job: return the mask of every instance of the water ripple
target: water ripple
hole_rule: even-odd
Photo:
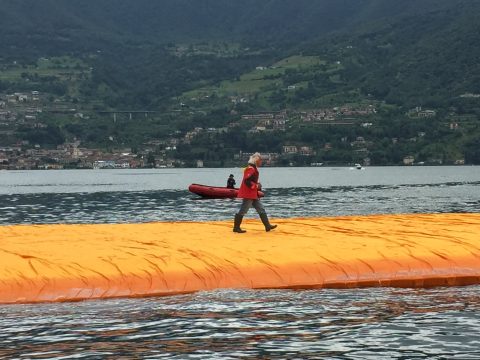
[[[233,214],[239,209],[239,199],[202,199],[184,190],[161,190],[155,191],[93,192],[89,193],[44,193],[0,195],[0,224],[35,223],[119,223],[165,221],[198,221],[231,219]],[[403,186],[373,186],[359,187],[345,186],[326,188],[275,188],[266,190],[266,197],[262,200],[270,216],[279,218],[300,217],[411,213],[480,212],[480,204],[478,194],[480,183],[451,185],[447,193],[441,185]],[[247,216],[256,217],[252,209]]]
[[[0,307],[0,356],[24,358],[125,358],[222,359],[257,358],[280,359],[291,358],[314,359],[322,358],[343,359],[479,359],[480,347],[480,287],[475,287],[425,290],[371,289],[366,290],[266,291],[222,290],[164,298],[107,300],[82,302],[71,304],[48,304],[31,306],[17,305]]]

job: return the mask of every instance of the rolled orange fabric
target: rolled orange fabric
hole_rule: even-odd
[[[274,232],[265,232],[262,224],[256,219],[243,222],[249,236],[233,233],[231,221],[209,222],[170,222],[135,224],[67,225],[26,225],[0,226],[0,303],[38,302],[160,295],[168,295],[221,288],[290,288],[295,289],[379,286],[420,287],[480,284],[480,214],[416,214],[412,215],[385,215],[315,218],[278,219],[272,222],[280,225]]]

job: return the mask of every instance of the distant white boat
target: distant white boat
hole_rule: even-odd
[[[314,163],[311,163],[310,166],[315,167],[319,167],[324,165],[324,163],[322,162],[318,162]]]
[[[354,165],[354,167],[350,167],[350,170],[365,170],[364,166],[363,168],[362,165],[357,163],[357,164]]]

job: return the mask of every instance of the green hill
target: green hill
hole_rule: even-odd
[[[362,24],[397,18],[404,16],[433,13],[445,9],[457,8],[456,4],[466,2],[461,0],[404,0],[400,2],[392,0],[298,0],[294,1],[274,0],[257,1],[253,0],[135,0],[98,0],[94,1],[32,0],[1,0],[0,5],[0,32],[3,42],[9,49],[3,54],[19,52],[22,44],[27,44],[32,47],[31,51],[46,52],[74,51],[119,44],[123,41],[152,42],[156,43],[224,40],[266,45],[272,42],[285,45],[310,40],[331,32],[353,29]]]
[[[92,146],[110,146],[105,133],[114,133],[118,143],[136,147],[150,139],[165,138],[179,132],[183,134],[196,126],[225,126],[238,120],[241,115],[265,111],[289,110],[298,112],[310,109],[375,105],[380,111],[371,119],[376,125],[372,131],[364,129],[327,130],[304,129],[304,124],[294,124],[290,131],[275,138],[244,134],[237,138],[214,139],[219,144],[233,144],[226,154],[260,147],[264,151],[280,151],[283,143],[309,144],[318,149],[334,144],[335,151],[318,150],[318,160],[347,161],[359,160],[350,155],[351,149],[337,142],[339,138],[371,137],[374,144],[368,151],[376,163],[398,163],[409,151],[422,158],[458,159],[464,157],[471,162],[480,162],[475,146],[480,140],[478,125],[480,106],[476,94],[480,94],[480,45],[477,39],[480,27],[475,15],[480,13],[480,2],[473,0],[203,0],[69,0],[0,0],[0,94],[37,90],[47,95],[45,106],[74,108],[90,115],[90,120],[78,120],[65,115],[44,116],[43,120],[55,129],[57,142],[75,137]],[[126,121],[112,125],[108,116],[98,115],[110,110],[152,110],[156,115],[144,122]],[[427,120],[412,119],[404,114],[416,107],[434,109],[437,117]],[[420,142],[406,144],[401,151],[387,143],[393,138],[414,139],[418,133],[425,133]],[[466,118],[468,125],[454,135],[444,131],[445,125]],[[35,131],[21,129],[16,137],[35,140],[53,137],[35,137]],[[212,154],[218,151],[209,148],[206,138],[195,151]],[[193,150],[185,147],[182,156]]]

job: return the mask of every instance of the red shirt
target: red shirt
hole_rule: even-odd
[[[258,199],[258,186],[259,172],[256,166],[249,164],[247,168],[244,171],[243,179],[238,192],[237,197],[247,199]]]

